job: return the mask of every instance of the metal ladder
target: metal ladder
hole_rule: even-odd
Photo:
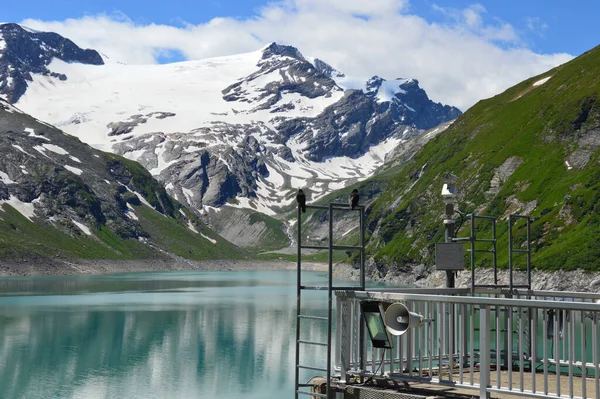
[[[296,328],[295,399],[302,395],[308,396],[312,398],[328,398],[330,394],[332,351],[332,331],[333,291],[340,290],[365,290],[365,282],[364,264],[365,260],[364,217],[364,207],[359,205],[352,210],[348,204],[336,203],[330,203],[329,206],[306,205],[306,209],[328,210],[329,221],[328,238],[328,246],[302,245],[302,215],[300,206],[298,207],[297,216],[297,303]],[[333,250],[360,250],[360,280],[359,285],[351,286],[333,286]],[[302,249],[328,250],[329,254],[328,261],[328,286],[304,285],[302,281]],[[340,210],[352,212],[359,212],[359,246],[334,245],[333,234],[333,210]],[[315,291],[326,292],[328,301],[327,316],[321,316],[303,312],[303,295],[308,291]],[[325,366],[318,366],[301,364],[301,349],[307,346],[325,347],[327,352]],[[303,322],[312,323],[327,323],[327,342],[316,342],[305,339],[301,336],[301,327]],[[326,393],[317,393],[304,390],[308,388],[312,388],[313,384],[300,382],[300,373],[302,369],[325,373],[326,382]]]

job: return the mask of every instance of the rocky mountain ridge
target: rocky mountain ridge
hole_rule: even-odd
[[[98,51],[87,49],[81,49],[70,40],[52,32],[38,32],[25,29],[18,24],[10,23],[8,24],[0,24],[0,91],[10,103],[16,103],[27,90],[28,82],[32,82],[32,74],[50,76],[59,80],[67,80],[66,75],[50,71],[47,66],[56,58],[66,62],[76,62],[85,64],[100,65],[105,64]]]
[[[138,164],[115,155],[98,151],[51,126],[36,120],[3,100],[0,102],[0,259],[40,258],[45,259],[80,257],[87,258],[127,259],[132,257],[149,258],[161,258],[179,256],[201,259],[217,257],[237,256],[238,250],[208,229],[195,214],[168,196],[163,186]],[[168,243],[165,237],[167,230],[177,235],[188,251]]]

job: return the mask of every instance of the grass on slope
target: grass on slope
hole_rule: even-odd
[[[381,220],[379,236],[369,244],[378,259],[386,259],[397,265],[424,261],[432,262],[434,242],[443,241],[441,178],[448,171],[459,176],[458,186],[462,193],[460,207],[464,211],[496,217],[500,225],[509,213],[532,207],[534,242],[534,266],[545,269],[577,269],[598,270],[600,231],[597,214],[600,196],[599,143],[595,137],[600,133],[600,47],[570,62],[522,83],[493,98],[479,102],[458,119],[449,129],[429,142],[413,159],[391,178],[390,186],[373,205],[370,220]],[[490,193],[491,182],[498,168],[511,156],[522,162],[511,176],[502,178],[500,192]],[[506,266],[508,261],[506,236],[498,242],[499,265]],[[515,234],[519,240],[523,240],[525,230],[522,226]],[[546,77],[552,78],[537,87],[532,84]],[[489,227],[481,226],[481,234],[489,236]],[[464,226],[461,236],[469,235]],[[503,227],[499,233],[505,234],[507,228]]]
[[[94,239],[86,235],[73,224],[72,229],[72,236],[55,229],[49,224],[39,225],[30,221],[13,208],[4,204],[0,213],[0,259],[54,258],[52,257],[69,258],[102,259],[127,259],[163,257],[158,251],[152,249],[136,240],[124,240],[113,233],[105,227],[93,232],[98,239]]]
[[[88,259],[135,259],[168,258],[167,252],[189,259],[197,260],[231,258],[236,259],[242,257],[241,250],[210,232],[201,232],[207,237],[216,240],[216,244],[178,223],[175,219],[166,217],[152,209],[145,206],[138,206],[134,209],[140,217],[140,223],[149,236],[146,243],[133,239],[123,239],[112,232],[105,226],[92,230],[93,237],[85,234],[74,225],[70,230],[72,234],[65,234],[47,224],[36,224],[30,221],[13,208],[4,204],[0,213],[0,259],[54,258],[55,257],[73,259],[79,258]]]

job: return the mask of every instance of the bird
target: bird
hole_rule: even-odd
[[[306,197],[302,189],[299,189],[297,194],[296,197],[297,202],[303,213],[307,212],[306,211]]]
[[[350,206],[353,211],[358,204],[359,200],[359,193],[357,189],[355,189],[351,192],[350,197]]]

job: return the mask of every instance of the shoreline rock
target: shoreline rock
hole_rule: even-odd
[[[568,271],[558,271],[554,272],[533,270],[532,275],[532,289],[538,291],[600,292],[600,272],[587,272],[582,270]],[[367,268],[367,279],[389,284],[396,284],[400,287],[405,286],[411,286],[437,288],[445,287],[446,274],[442,271],[433,271],[423,278],[423,270],[417,270],[412,272],[405,272],[387,273],[381,276]],[[359,280],[359,270],[347,264],[336,264],[334,268],[334,276],[341,279],[348,279],[354,281]],[[492,285],[494,282],[493,269],[476,269],[475,281],[477,285]],[[459,271],[455,280],[455,287],[460,288],[469,288],[471,283],[471,270]],[[514,271],[513,276],[513,285],[523,285],[527,283],[527,276],[525,272]],[[502,285],[509,285],[509,274],[507,270],[498,270],[498,283]]]
[[[19,276],[95,275],[140,272],[181,271],[231,271],[254,270],[296,270],[296,262],[244,260],[221,260],[195,261],[184,259],[158,259],[136,260],[78,260],[74,261],[62,260],[27,260],[23,259],[12,261],[0,261],[0,277]],[[303,262],[303,270],[327,271],[327,264]]]

